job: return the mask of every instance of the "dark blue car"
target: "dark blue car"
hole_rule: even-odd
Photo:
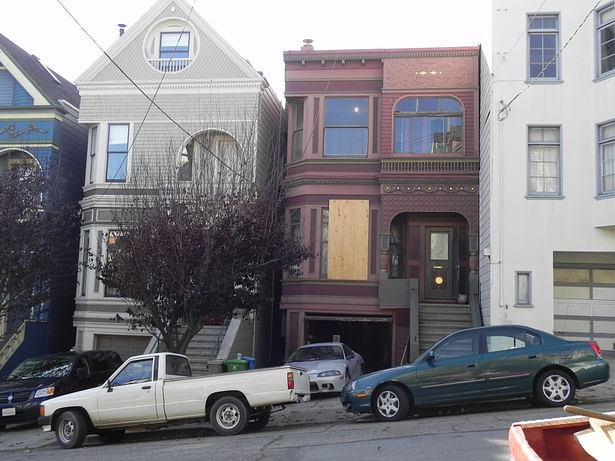
[[[9,424],[33,422],[38,420],[40,403],[49,398],[97,386],[105,381],[116,368],[122,363],[122,358],[114,351],[87,351],[82,353],[72,352],[65,352],[27,359],[20,363],[0,384],[0,430]]]

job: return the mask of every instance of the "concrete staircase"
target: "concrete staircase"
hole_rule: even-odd
[[[470,306],[469,304],[447,304],[425,303],[419,303],[419,348],[420,354],[426,350],[438,340],[452,332],[473,326],[472,321]]]
[[[192,340],[187,348],[186,353],[192,366],[193,375],[200,376],[207,374],[208,370],[208,362],[216,358],[221,344],[226,332],[227,325],[206,325],[200,331]]]

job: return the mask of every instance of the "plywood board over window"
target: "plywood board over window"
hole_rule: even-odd
[[[343,280],[368,280],[369,223],[369,200],[329,200],[328,255],[328,278]]]

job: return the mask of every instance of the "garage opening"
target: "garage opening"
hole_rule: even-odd
[[[369,372],[391,367],[392,321],[391,317],[369,317],[313,315],[305,315],[305,337],[307,343],[336,341],[343,342],[355,351],[362,355],[365,361],[365,371]]]

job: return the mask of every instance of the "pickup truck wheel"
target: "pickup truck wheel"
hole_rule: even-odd
[[[265,427],[268,423],[270,418],[270,413],[272,413],[268,410],[250,418],[247,425],[247,430],[252,431],[259,431]]]
[[[221,435],[234,435],[240,433],[246,426],[248,418],[248,412],[246,406],[242,400],[233,396],[225,396],[217,400],[213,405],[211,409],[210,421],[215,431]]]
[[[77,448],[81,447],[87,435],[87,424],[84,415],[77,411],[66,411],[59,416],[56,425],[56,437],[62,448]]]
[[[123,438],[125,434],[125,429],[120,429],[118,430],[108,430],[102,431],[98,433],[99,437],[104,444],[114,444],[120,442]]]

